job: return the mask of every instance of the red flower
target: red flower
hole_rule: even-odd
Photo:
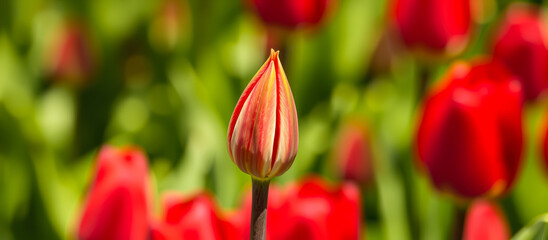
[[[151,240],[175,240],[179,239],[190,240],[199,240],[203,239],[216,240],[237,240],[241,231],[221,215],[210,196],[203,193],[197,195],[190,199],[186,199],[179,195],[173,193],[169,193],[164,195],[163,201],[164,215],[162,219],[153,222],[151,228]]]
[[[121,240],[125,239],[132,240],[146,239],[148,231],[148,207],[149,203],[147,165],[147,160],[144,154],[138,149],[131,147],[127,147],[118,149],[108,146],[104,146],[100,151],[96,167],[96,174],[88,194],[85,205],[78,232],[78,239],[87,240],[105,240],[112,239]]]
[[[337,169],[340,175],[345,179],[354,181],[361,184],[367,184],[372,178],[372,167],[371,160],[372,156],[370,142],[365,124],[358,120],[350,120],[345,123],[342,128],[337,139],[334,156]]]
[[[292,29],[302,27],[317,26],[327,13],[327,12],[333,8],[335,4],[335,0],[248,0],[251,4],[252,8],[256,11],[259,16],[266,24],[271,25],[280,26]]]
[[[67,23],[58,33],[51,48],[49,66],[49,70],[53,78],[56,80],[68,82],[74,84],[81,84],[88,80],[92,73],[93,67],[93,59],[91,45],[89,39],[84,30],[82,25],[77,23]]]
[[[533,100],[537,98],[541,92],[548,88],[548,25],[542,19],[541,9],[536,7],[520,3],[511,5],[507,11],[498,31],[495,37],[495,41],[493,53],[493,57],[501,61],[515,74],[520,77],[524,90],[524,95],[527,100]]]
[[[471,30],[471,15],[470,0],[394,0],[392,7],[392,20],[404,43],[411,49],[433,54],[456,55],[462,51],[467,44]]]
[[[522,148],[522,94],[521,85],[518,80],[508,73],[501,65],[485,61],[480,61],[471,63],[456,63],[450,70],[446,77],[447,82],[439,89],[435,90],[427,97],[417,138],[418,150],[420,165],[425,167],[438,190],[446,190],[462,197],[475,197],[486,194],[495,195],[500,194],[509,188],[512,184],[520,164]]]
[[[507,221],[502,211],[496,205],[485,200],[477,200],[470,206],[466,216],[464,229],[463,232],[463,240],[482,240],[486,239],[493,240],[503,240],[510,239],[510,233]]]
[[[286,190],[281,190],[272,185],[270,189],[268,203],[267,226],[267,239],[286,240],[316,240],[323,239],[328,240],[359,239],[361,223],[360,194],[356,186],[350,183],[345,183],[339,186],[335,187],[328,186],[324,181],[318,178],[310,178],[298,184],[289,186]],[[251,197],[248,195],[243,207],[242,218],[246,219],[243,232],[240,239],[249,239],[249,220],[251,205]]]

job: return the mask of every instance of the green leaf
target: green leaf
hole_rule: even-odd
[[[534,222],[523,228],[511,239],[515,240],[543,240],[548,239],[548,214],[544,214],[536,219]]]

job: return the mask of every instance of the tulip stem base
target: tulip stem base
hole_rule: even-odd
[[[250,238],[252,240],[265,240],[266,236],[266,225],[267,209],[267,205],[269,186],[269,180],[259,180],[252,177],[252,210],[251,215]]]

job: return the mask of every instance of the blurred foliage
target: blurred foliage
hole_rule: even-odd
[[[250,183],[248,176],[240,172],[230,160],[226,148],[226,128],[238,97],[267,56],[265,28],[241,1],[209,0],[176,0],[179,10],[175,16],[175,27],[163,26],[163,1],[109,0],[83,1],[57,0],[9,0],[0,2],[0,193],[0,239],[72,239],[80,210],[91,177],[96,150],[103,144],[141,146],[148,155],[157,199],[162,190],[173,189],[187,193],[204,189],[212,191],[224,207],[236,207]],[[415,167],[414,136],[417,125],[419,63],[407,53],[398,53],[389,71],[373,74],[370,67],[374,53],[385,30],[387,1],[343,0],[320,29],[290,33],[286,50],[280,53],[295,97],[300,125],[300,140],[299,152],[292,168],[284,175],[273,181],[285,183],[311,173],[320,174],[334,181],[340,181],[330,161],[336,135],[342,120],[359,114],[370,125],[374,159],[375,185],[363,189],[365,234],[371,239],[447,239],[452,230],[454,206],[449,198],[436,193],[425,175]],[[545,119],[544,112],[547,100],[527,106],[524,115],[527,140],[522,171],[513,191],[501,201],[514,233],[536,216],[548,211],[548,176],[541,165],[539,141]],[[77,21],[87,34],[90,45],[93,70],[82,85],[51,77],[49,66],[53,60],[49,52],[61,26],[67,22]],[[490,31],[509,0],[496,1],[493,15],[478,26],[472,45],[463,55],[465,59],[486,53]],[[432,82],[444,73],[451,60],[430,66]],[[515,239],[530,239],[521,237],[529,233],[522,233]]]
[[[535,221],[534,222],[525,227],[517,233],[513,239],[518,240],[539,240],[548,238],[548,216],[545,214],[535,219]]]

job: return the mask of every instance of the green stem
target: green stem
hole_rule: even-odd
[[[455,208],[454,221],[453,235],[452,239],[455,240],[461,240],[463,237],[464,226],[465,222],[466,212],[466,208],[463,206],[458,206],[458,204]]]
[[[427,89],[430,79],[430,71],[429,67],[424,65],[425,64],[420,64],[418,71],[419,71],[418,82],[417,101],[420,104],[425,95],[427,91]]]
[[[269,186],[269,180],[264,181],[256,179],[252,177],[252,211],[251,216],[250,239],[253,240],[265,240],[266,236],[267,205]]]

